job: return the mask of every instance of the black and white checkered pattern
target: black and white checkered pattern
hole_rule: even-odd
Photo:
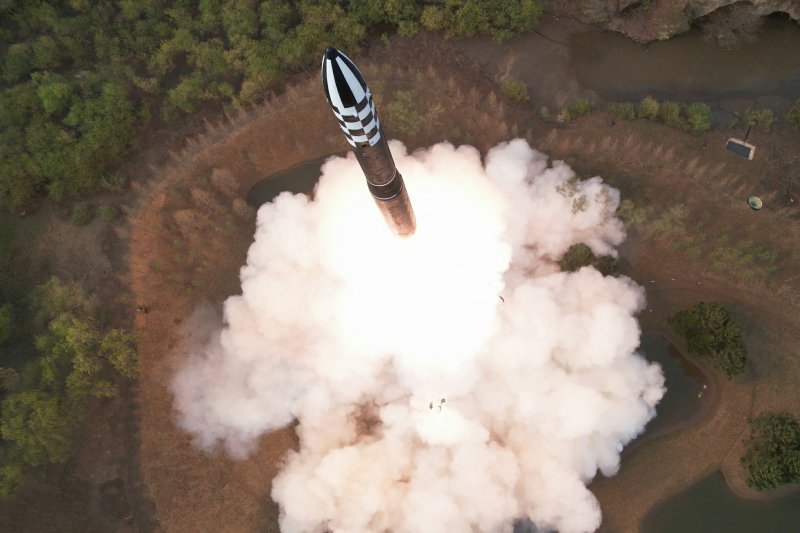
[[[322,75],[326,96],[331,107],[349,144],[354,147],[359,146],[374,146],[381,140],[381,130],[374,102],[371,94],[358,70],[349,58],[337,50],[329,49],[323,59],[322,66]]]

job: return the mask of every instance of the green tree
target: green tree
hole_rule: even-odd
[[[748,108],[744,114],[744,121],[747,126],[766,133],[770,131],[772,125],[775,119],[773,111],[770,109],[752,109]]]
[[[54,38],[48,35],[41,35],[34,41],[32,46],[33,56],[33,62],[36,68],[43,70],[51,70],[59,67],[63,59],[62,48]]]
[[[14,317],[13,308],[10,302],[0,306],[0,345],[6,343],[12,336],[14,328]]]
[[[559,266],[562,271],[570,272],[574,272],[586,266],[591,266],[604,275],[615,275],[618,271],[618,261],[612,256],[595,256],[590,247],[582,242],[571,246],[559,261]]]
[[[517,80],[504,80],[500,85],[501,91],[505,96],[517,102],[523,103],[529,100],[528,90],[525,83]]]
[[[671,326],[679,333],[685,337],[689,352],[695,355],[709,357],[715,366],[723,370],[726,374],[730,378],[743,372],[746,364],[747,351],[741,340],[741,328],[719,302],[700,302],[692,308],[678,312],[668,320]]]
[[[3,79],[7,82],[13,83],[22,79],[28,75],[33,67],[33,53],[29,44],[25,43],[16,43],[9,46],[5,54],[5,59],[3,67]]]
[[[8,395],[0,405],[0,435],[4,440],[12,441],[16,452],[19,453],[24,464],[38,466],[43,464],[63,462],[68,457],[72,422],[73,418],[69,412],[64,409],[54,395],[33,390]]]
[[[134,378],[138,372],[137,358],[133,335],[129,331],[120,329],[114,329],[104,336],[99,345],[99,356],[109,361],[111,365],[118,374],[128,378]]]
[[[790,413],[764,413],[750,422],[751,434],[745,442],[748,446],[748,450],[741,459],[742,464],[748,472],[747,484],[758,490],[772,489],[784,484],[800,482],[800,424]]]
[[[69,108],[73,93],[73,87],[67,82],[55,81],[45,81],[38,86],[37,93],[40,99],[45,112],[50,115],[63,115]]]
[[[689,129],[696,132],[702,132],[706,131],[710,128],[711,120],[711,111],[709,105],[702,103],[692,103],[685,106],[686,119]]]
[[[620,118],[631,120],[636,117],[636,112],[635,107],[633,103],[628,102],[618,103],[614,102],[606,105],[608,112]]]
[[[658,101],[650,96],[647,96],[641,100],[638,106],[638,115],[640,118],[644,118],[652,120],[659,116],[659,112],[660,106]]]
[[[679,103],[670,101],[665,101],[660,104],[658,114],[659,118],[666,124],[677,127],[683,127],[683,122],[680,115],[681,107]]]
[[[786,118],[792,128],[797,131],[800,131],[800,97],[790,109],[787,113]]]

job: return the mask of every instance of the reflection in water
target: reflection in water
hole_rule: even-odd
[[[651,43],[645,48],[619,34],[594,30],[573,35],[570,39],[570,61],[580,85],[595,91],[604,99],[619,100],[637,100],[649,94],[657,98],[671,98],[683,101],[700,100],[710,101],[720,97],[756,97],[766,95],[777,95],[795,99],[800,91],[800,26],[784,17],[767,19],[755,43],[742,45],[734,50],[725,50],[704,39],[701,31],[694,29],[665,41]]]
[[[776,500],[765,501],[749,500],[740,498],[730,490],[721,473],[717,472],[708,477],[657,506],[646,516],[642,523],[641,531],[647,533],[670,533],[674,532],[691,533],[721,532],[732,533],[756,532],[761,533],[780,533],[800,531],[800,491]]]

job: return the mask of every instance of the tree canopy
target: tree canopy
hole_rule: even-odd
[[[749,448],[741,460],[748,473],[747,481],[748,485],[758,490],[772,489],[787,483],[800,483],[800,424],[790,413],[765,413],[751,421],[751,435],[746,441]]]
[[[117,394],[116,376],[134,378],[137,367],[134,340],[130,332],[122,329],[105,330],[100,324],[96,303],[77,285],[52,278],[34,289],[30,295],[30,319],[34,331],[38,331],[34,343],[36,355],[21,372],[8,368],[0,368],[0,482],[0,497],[12,493],[20,484],[27,469],[49,463],[64,462],[69,456],[73,432],[83,418],[86,405],[89,399],[111,397]]]
[[[590,247],[582,242],[571,246],[559,261],[559,265],[562,271],[574,272],[585,266],[592,266],[604,275],[616,275],[619,269],[617,260],[612,256],[595,256]]]
[[[544,0],[493,0],[402,2],[395,0],[298,0],[290,3],[277,0],[112,0],[68,1],[44,0],[35,2],[0,2],[0,125],[0,207],[17,210],[42,194],[53,198],[78,197],[114,183],[112,172],[154,122],[170,121],[208,105],[232,108],[257,101],[293,72],[315,65],[327,44],[354,52],[373,27],[411,35],[423,28],[453,36],[488,34],[501,41],[535,26],[542,11]]]
[[[670,325],[679,333],[685,337],[688,349],[691,354],[707,357],[730,378],[743,372],[745,368],[747,351],[741,339],[741,326],[734,321],[726,309],[718,302],[699,302],[694,307],[679,312],[669,319]]]

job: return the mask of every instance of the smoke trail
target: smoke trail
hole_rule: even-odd
[[[476,149],[442,144],[408,155],[398,142],[391,146],[407,183],[418,220],[418,232],[411,240],[393,238],[371,200],[354,157],[329,159],[313,198],[285,193],[260,208],[255,239],[241,273],[242,295],[230,297],[224,305],[225,327],[185,362],[173,385],[180,422],[205,449],[223,444],[234,457],[246,456],[259,436],[298,419],[299,452],[293,452],[273,485],[273,498],[280,504],[282,531],[337,532],[390,531],[399,532],[510,531],[515,518],[529,517],[537,526],[566,532],[594,530],[600,523],[600,506],[585,485],[599,471],[610,476],[618,470],[620,449],[644,429],[664,391],[661,369],[636,355],[640,331],[634,316],[644,303],[643,291],[627,277],[604,277],[591,267],[572,273],[560,273],[556,261],[574,243],[585,242],[598,254],[609,254],[624,238],[623,226],[614,216],[620,194],[596,177],[580,182],[562,161],[548,167],[546,157],[518,139],[490,150],[484,166]]]

